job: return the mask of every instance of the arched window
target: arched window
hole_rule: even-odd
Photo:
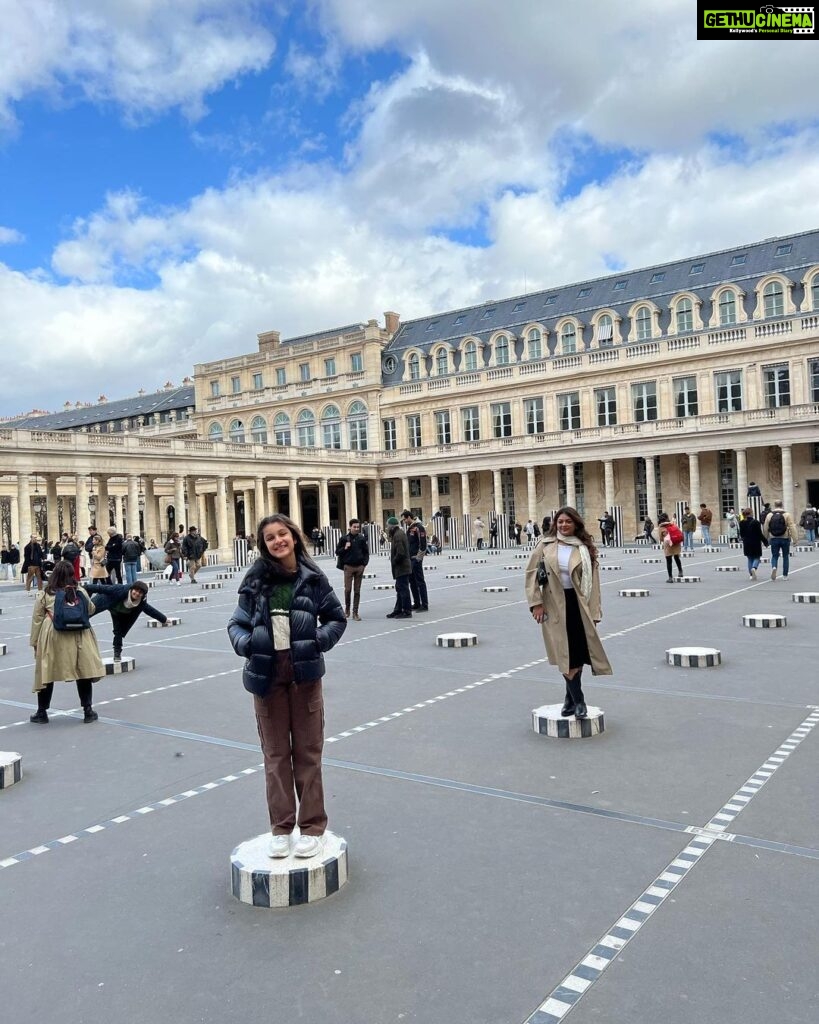
[[[819,311],[819,273],[814,275],[810,289],[812,302],[811,303],[811,307],[813,311]]]
[[[737,320],[736,309],[736,295],[732,289],[725,289],[720,293],[718,301],[719,315],[719,326],[730,326],[736,324]]]
[[[412,382],[420,379],[420,361],[417,353],[412,353],[409,358],[408,362],[409,378]]]
[[[613,321],[611,315],[604,314],[599,317],[597,327],[597,337],[599,348],[611,347],[613,344]]]
[[[693,306],[690,298],[684,297],[678,301],[676,308],[676,329],[678,334],[687,333],[693,331]]]
[[[211,442],[221,442],[223,439],[223,429],[221,424],[214,422],[208,427],[208,437]]]
[[[561,339],[561,350],[564,355],[576,353],[576,328],[574,322],[568,322],[562,326],[560,337]]]
[[[245,443],[245,437],[244,424],[241,420],[235,419],[229,424],[229,436],[232,443],[242,444]]]
[[[769,317],[782,316],[784,313],[784,293],[782,285],[779,281],[772,281],[767,284],[763,290],[764,316]]]
[[[542,339],[541,330],[534,328],[529,331],[527,339],[528,349],[528,358],[531,360],[538,360],[542,358]]]
[[[495,362],[496,366],[504,366],[509,364],[509,338],[505,335],[499,335],[495,342]]]
[[[275,443],[279,446],[290,446],[291,442],[291,423],[289,414],[281,412],[276,415],[274,422]]]
[[[477,352],[477,347],[475,341],[468,341],[464,347],[464,369],[468,372],[473,372],[478,369]]]
[[[297,444],[301,447],[315,447],[316,443],[315,434],[315,417],[311,409],[304,409],[298,414],[297,421]]]
[[[333,405],[328,405],[323,411],[321,415],[322,433],[322,444],[325,448],[337,450],[341,448],[341,437],[340,412],[337,406]]]
[[[368,415],[367,407],[361,401],[354,401],[348,410],[347,419],[348,433],[351,451],[368,451],[368,433],[367,429]]]
[[[436,376],[444,376],[448,374],[449,370],[449,361],[447,349],[442,347],[437,350],[435,359],[436,365]]]
[[[267,423],[263,416],[259,415],[254,417],[251,423],[251,436],[253,443],[262,444],[267,444]]]
[[[640,306],[636,312],[635,318],[636,338],[638,341],[649,340],[652,336],[652,315],[649,306]]]

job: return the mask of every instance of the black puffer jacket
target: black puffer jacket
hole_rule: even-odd
[[[299,561],[290,613],[290,648],[295,683],[311,681],[322,677],[325,672],[323,653],[330,650],[338,641],[347,627],[344,611],[326,576],[311,560],[303,558]],[[228,624],[228,632],[232,646],[238,655],[247,659],[243,674],[244,689],[263,697],[272,686],[275,656],[269,607],[269,597],[273,585],[282,580],[283,574],[275,562],[260,556],[249,568],[239,588],[239,603]]]

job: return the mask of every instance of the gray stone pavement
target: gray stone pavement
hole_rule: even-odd
[[[479,565],[440,556],[428,577],[431,611],[402,623],[384,619],[393,597],[370,587],[390,577],[386,559],[372,559],[379,580],[364,583],[362,615],[327,659],[325,779],[331,828],[349,841],[351,881],[336,895],[316,904],[276,912],[241,905],[229,895],[229,851],[267,825],[252,707],[225,632],[239,577],[195,606],[178,603],[193,587],[155,587],[148,600],[183,623],[165,631],[135,626],[125,642],[137,670],[95,684],[96,725],[56,713],[48,726],[30,726],[32,659],[27,643],[32,599],[9,584],[0,589],[0,639],[9,649],[0,662],[0,749],[22,752],[24,778],[0,795],[0,990],[6,1019],[98,1024],[111,1021],[231,1024],[256,1019],[332,1024],[513,1024],[573,1021],[816,1023],[819,1007],[814,974],[819,845],[815,795],[819,745],[816,646],[818,605],[792,603],[796,591],[819,591],[819,553],[795,555],[788,582],[715,571],[718,565],[744,563],[740,554],[726,549],[685,561],[702,583],[667,585],[663,566],[641,564],[641,555],[605,554],[621,570],[603,572],[604,620],[600,628],[616,674],[584,681],[588,699],[605,710],[606,733],[590,740],[551,740],[532,733],[530,710],[562,698],[561,677],[549,666],[523,597],[523,563],[506,551]],[[723,653],[718,669],[684,669],[665,665],[666,647],[712,645]],[[787,614],[785,630],[744,629],[740,618],[751,611]],[[437,633],[463,630],[479,634],[477,648],[436,648]],[[56,685],[54,709],[77,709],[74,684]],[[104,654],[110,654],[110,619],[94,620]],[[622,586],[649,586],[647,599],[619,598]],[[483,594],[482,585],[509,585],[506,594]],[[341,577],[327,557],[322,564],[336,585]],[[467,574],[465,580],[444,580],[446,568]]]

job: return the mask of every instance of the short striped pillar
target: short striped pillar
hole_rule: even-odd
[[[366,580],[377,579],[377,574],[373,572],[364,572],[362,575],[362,579]]]
[[[633,588],[629,589],[624,589],[619,591],[619,596],[624,597],[629,597],[633,598],[638,597],[646,597],[650,596],[650,590],[643,588]]]
[[[492,586],[487,586],[482,588],[483,593],[503,593],[508,592],[509,588],[507,586],[497,585]]]
[[[720,572],[735,572],[739,571],[739,567],[732,565],[723,565],[715,567],[715,571]]]
[[[715,546],[704,546],[700,549],[704,552],[709,553],[719,553],[720,549]]]
[[[0,643],[0,656],[3,656],[7,654],[7,645],[4,643]]]
[[[721,663],[721,652],[716,649],[701,647],[677,647],[666,650],[666,657],[668,664],[675,667],[705,668],[718,667]]]
[[[461,648],[471,646],[476,646],[478,643],[478,634],[462,632],[453,633],[439,634],[436,638],[436,645],[440,647],[451,648]]]
[[[385,583],[382,583],[373,585],[373,590],[378,591],[382,591],[395,590],[394,585]]]
[[[680,577],[680,576],[673,577],[673,581],[676,583],[697,583],[701,582],[701,577],[692,575],[685,575]]]
[[[232,851],[230,859],[232,895],[241,902],[251,906],[269,908],[284,908],[316,902],[337,892],[348,881],[347,842],[329,831],[324,833],[319,852],[312,858],[296,858],[292,853],[286,858],[269,858],[268,853],[271,836],[269,832],[243,842]]]
[[[448,559],[453,560],[459,560],[463,557],[459,554],[450,554],[449,556],[448,554]]]
[[[209,582],[205,582],[201,584],[202,590],[219,590],[223,588],[223,583],[216,581]]]
[[[467,577],[464,573],[449,573],[451,574],[446,574],[444,578],[447,580],[464,579]]]
[[[512,571],[519,570],[523,567],[519,565],[511,564],[513,565],[506,565],[502,567],[506,571]]]
[[[177,616],[168,616],[164,623],[154,619],[147,619],[146,624],[147,628],[163,628],[175,626],[181,624],[181,618]]]
[[[181,602],[185,604],[199,603],[203,603],[207,601],[207,596],[203,594],[201,595],[185,595],[180,598]]]
[[[11,786],[21,781],[23,773],[22,770],[22,757],[18,752],[0,751],[0,790],[7,789]]]
[[[792,598],[793,602],[798,603],[810,603],[814,604],[819,603],[819,593],[813,592],[802,592],[798,593],[793,593]]]
[[[220,581],[225,581],[232,580],[235,575],[233,572],[218,572],[216,575],[216,579]]]
[[[768,613],[743,614],[742,621],[743,626],[751,628],[783,628],[787,626],[787,621],[786,616],[778,614]]]
[[[561,716],[561,704],[553,704],[539,707],[532,710],[532,723],[534,732],[540,735],[556,738],[578,739],[589,738],[602,734],[604,730],[604,715],[601,709],[590,705],[587,708],[588,716],[584,719],[578,719],[573,715],[566,718]]]
[[[147,580],[147,585],[149,589],[157,587],[161,581],[157,579]]]
[[[480,565],[481,564],[487,564],[487,559],[485,558],[476,558],[478,559],[473,559],[471,560],[472,564]]]
[[[111,658],[103,659],[106,675],[114,675],[132,671],[136,669],[135,659],[131,657],[124,657],[118,662]]]
[[[640,549],[636,547],[630,547],[628,548],[623,548],[623,553],[628,554],[640,554]]]
[[[681,557],[684,558],[693,558],[695,554],[691,551],[682,551],[681,553]]]
[[[661,559],[656,557],[649,557],[641,559],[642,564],[657,564],[661,563]]]
[[[794,545],[791,550],[792,552],[803,553],[810,553],[816,550],[815,548],[809,545]]]
[[[622,569],[621,565],[610,564],[600,565],[600,569],[604,571],[618,571]]]
[[[438,571],[438,566],[435,564],[424,564],[424,572],[434,571]]]

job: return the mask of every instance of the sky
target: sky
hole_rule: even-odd
[[[819,212],[819,42],[768,40],[696,41],[696,5],[690,0],[578,0],[568,5],[530,0],[120,0],[0,0],[0,339],[6,371],[0,378],[0,417],[152,391],[192,373],[194,364],[257,350],[257,333],[278,329],[286,337],[399,312],[404,319],[817,227]]]

